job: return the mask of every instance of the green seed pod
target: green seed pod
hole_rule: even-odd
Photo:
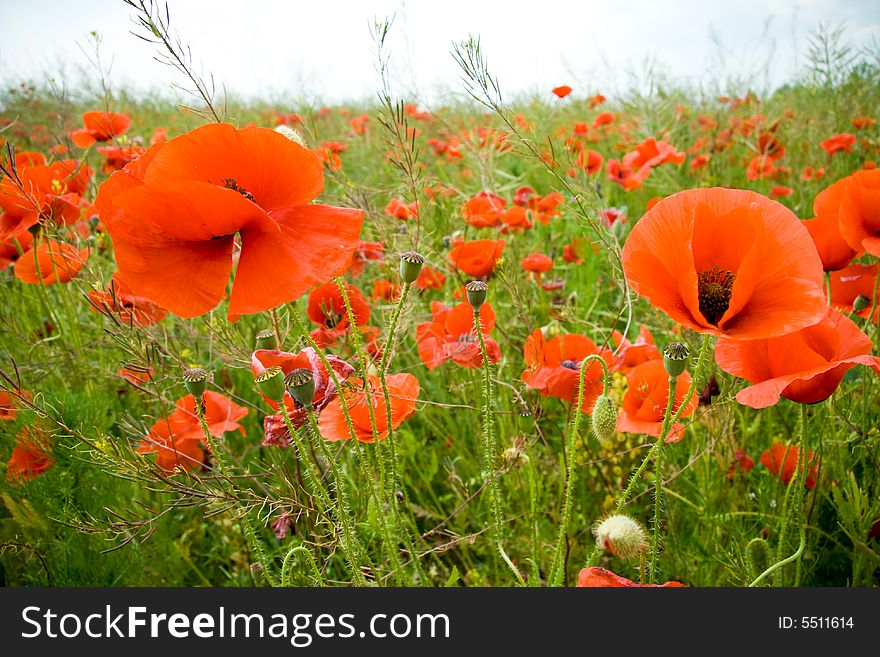
[[[400,257],[400,275],[403,281],[408,284],[413,284],[419,275],[425,260],[423,256],[413,251],[403,253]]]
[[[282,402],[285,392],[284,375],[282,370],[278,365],[267,369],[259,373],[255,378],[255,383],[259,392],[267,398],[278,403]]]
[[[299,368],[290,372],[285,378],[285,384],[292,397],[303,407],[308,408],[312,408],[315,391],[314,375],[311,370],[303,368]]]
[[[609,516],[594,526],[593,531],[597,543],[600,548],[624,560],[629,561],[636,559],[647,549],[646,531],[638,521],[626,515],[619,514]]]
[[[606,441],[612,439],[615,432],[617,421],[617,411],[614,403],[612,399],[605,395],[600,395],[597,399],[593,409],[591,419],[593,432],[600,441]]]
[[[255,336],[256,349],[273,349],[276,345],[274,332],[270,329],[264,329],[257,332]]]
[[[477,279],[466,284],[465,287],[468,301],[472,307],[475,313],[478,313],[481,307],[485,302],[487,297],[488,285],[484,282]]]
[[[864,295],[859,294],[853,302],[853,310],[856,312],[860,312],[868,308],[871,304],[871,300]]]
[[[670,377],[678,377],[686,370],[690,352],[687,344],[680,342],[675,342],[668,344],[664,350],[664,366]]]
[[[200,399],[206,391],[209,378],[209,373],[200,368],[192,368],[184,371],[182,377],[185,386],[188,392],[193,395],[196,399]]]

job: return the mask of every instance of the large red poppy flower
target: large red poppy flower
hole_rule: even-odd
[[[578,398],[581,364],[586,357],[592,355],[600,355],[610,366],[611,354],[608,350],[599,350],[593,341],[586,336],[575,334],[564,334],[545,340],[541,329],[536,329],[527,339],[524,346],[524,356],[527,367],[521,377],[528,387],[536,389],[545,397],[555,397],[575,406]],[[602,389],[603,369],[599,363],[591,362],[584,374],[584,388],[582,404],[580,408],[583,413],[590,414]]]
[[[880,257],[880,169],[859,171],[846,178],[847,184],[845,190],[840,199],[839,214],[839,222],[840,232],[844,240],[859,254],[866,252],[876,257]]]
[[[655,588],[660,587],[665,588],[684,587],[684,584],[674,581],[670,581],[660,585],[654,584],[640,584],[616,574],[606,569],[599,567],[590,567],[582,569],[579,573],[576,587],[598,587],[602,588],[635,587]]]
[[[389,435],[388,410],[380,379],[370,375],[366,390],[362,380],[352,376],[343,386],[340,393],[346,404],[349,416],[354,427],[356,440],[363,442],[374,442],[372,426],[374,420],[377,431],[375,439],[382,440]],[[405,373],[386,375],[386,383],[389,395],[391,411],[391,426],[395,431],[415,410],[415,405],[420,391],[419,382],[415,376]],[[340,400],[337,395],[324,409],[319,416],[319,432],[328,441],[348,440],[351,436],[348,425],[343,414]],[[372,407],[372,421],[370,407]]]
[[[809,404],[824,401],[836,390],[847,371],[858,364],[870,366],[880,375],[880,358],[871,355],[872,341],[849,319],[830,307],[825,316],[819,323],[796,332],[775,338],[744,341],[720,339],[716,346],[716,361],[722,369],[754,384],[737,393],[737,401],[757,409],[773,405],[783,397],[799,403]]]
[[[89,256],[89,249],[78,250],[72,245],[52,240],[40,242],[36,249],[36,258],[33,248],[27,251],[15,262],[14,271],[16,278],[27,284],[47,285],[67,282],[74,278],[84,265]]]
[[[785,484],[789,483],[799,470],[802,471],[802,467],[809,467],[804,484],[811,489],[815,488],[819,474],[818,470],[819,465],[812,450],[807,450],[806,465],[800,466],[800,451],[797,446],[774,443],[770,449],[763,452],[759,460],[772,474],[782,480]]]
[[[669,398],[669,378],[662,360],[651,360],[634,367],[627,375],[627,388],[618,417],[616,431],[659,436]],[[687,371],[677,378],[672,412],[675,413],[684,404],[685,409],[680,417],[689,417],[696,408],[699,402],[697,395],[692,395],[685,405],[685,397],[691,383],[691,376]],[[669,431],[665,442],[678,442],[684,436],[684,426],[677,422]]]
[[[855,300],[860,297],[868,301],[868,306],[858,312],[859,316],[865,318],[871,313],[871,305],[878,275],[880,271],[880,265],[876,264],[870,265],[856,263],[843,269],[830,273],[830,304],[842,312],[852,313]],[[877,323],[880,318],[880,307],[874,309],[873,323]]]
[[[255,377],[270,367],[279,366],[285,375],[296,369],[306,369],[312,372],[315,389],[312,402],[316,412],[320,412],[336,394],[336,387],[330,374],[315,350],[308,346],[297,354],[276,350],[256,350],[251,357],[252,369]],[[264,438],[263,445],[286,446],[290,441],[290,435],[283,418],[280,412],[264,417]],[[298,428],[304,425],[308,420],[307,410],[294,399],[289,392],[285,390],[284,403],[294,427]],[[354,367],[347,362],[333,355],[326,355],[327,359],[340,381],[347,379],[354,371]],[[264,400],[275,410],[279,410],[278,403],[264,396]]]
[[[111,280],[110,284],[106,290],[94,290],[89,293],[89,299],[95,312],[108,312],[114,314],[124,324],[132,324],[142,326],[148,326],[158,323],[167,316],[167,311],[148,299],[135,295],[114,275]]]
[[[432,321],[417,325],[416,336],[419,355],[429,370],[434,369],[450,360],[469,368],[478,368],[482,366],[482,357],[479,339],[474,330],[474,314],[471,305],[465,301],[450,309],[438,302],[432,302]],[[494,364],[501,358],[500,348],[495,340],[487,336],[494,328],[496,316],[493,307],[488,303],[484,303],[480,310],[480,324],[485,340],[488,361]]]
[[[16,439],[16,443],[7,465],[6,476],[7,483],[13,486],[19,486],[31,481],[54,465],[55,459],[51,452],[52,447],[51,440],[42,428],[34,426],[23,427]]]
[[[323,172],[320,162],[305,149],[275,131],[261,128],[238,129],[226,124],[210,124],[151,148],[140,158],[113,175],[101,187],[96,205],[114,244],[120,277],[132,290],[183,317],[195,317],[212,309],[223,299],[232,269],[236,234],[240,235],[241,249],[230,299],[229,318],[260,312],[299,298],[306,291],[348,271],[364,217],[361,211],[309,203],[323,190]]]
[[[85,127],[69,132],[71,139],[76,146],[86,148],[97,142],[105,142],[123,134],[127,131],[130,125],[130,117],[121,113],[94,111],[83,113],[82,118]]]
[[[685,190],[662,200],[642,217],[630,233],[623,250],[623,270],[632,288],[677,322],[696,331],[740,339],[766,338],[786,334],[820,321],[824,310],[823,273],[822,264],[807,230],[793,213],[783,205],[751,191],[718,188]]]
[[[839,224],[839,211],[840,203],[848,183],[847,179],[842,179],[830,185],[817,195],[814,201],[813,210],[815,218],[804,221],[819,254],[825,271],[832,271],[845,268],[858,253],[841,236]]]
[[[501,257],[505,244],[504,238],[496,240],[478,240],[466,242],[462,241],[455,245],[448,256],[450,263],[466,274],[478,278],[485,277],[494,271],[497,262]]]

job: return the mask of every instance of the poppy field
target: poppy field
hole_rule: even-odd
[[[452,46],[463,84],[459,98],[430,107],[397,95],[387,76],[389,23],[376,23],[378,98],[331,106],[224,99],[192,65],[163,7],[133,0],[128,8],[176,82],[190,92],[185,105],[117,89],[97,56],[93,91],[68,94],[55,83],[25,83],[0,90],[0,459],[0,584],[20,586],[877,586],[880,581],[880,168],[880,53],[847,47],[845,33],[819,28],[805,46],[804,68],[794,80],[764,95],[743,87],[721,94],[667,85],[615,95],[549,80],[542,95],[507,97],[492,72],[492,54],[473,37]]]

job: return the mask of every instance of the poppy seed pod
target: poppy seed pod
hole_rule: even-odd
[[[488,285],[484,282],[477,279],[466,284],[465,287],[468,301],[472,308],[475,314],[479,313],[481,307],[485,302],[487,297]]]
[[[403,281],[408,284],[412,284],[418,277],[425,260],[423,256],[413,251],[409,251],[400,255],[400,275]]]
[[[200,368],[192,368],[184,371],[182,376],[186,390],[196,398],[199,399],[203,396],[206,390],[209,377],[209,373]]]
[[[315,385],[314,376],[311,370],[304,368],[298,368],[293,370],[285,377],[284,381],[288,390],[295,401],[305,408],[311,408],[313,404],[313,400],[315,392]]]
[[[871,300],[864,295],[859,294],[854,300],[853,303],[853,308],[854,312],[860,312],[868,308],[871,304]]]
[[[598,545],[603,549],[624,560],[633,560],[643,553],[647,547],[646,532],[639,522],[628,516],[622,514],[610,515],[600,522],[592,529]]]
[[[617,410],[612,399],[605,395],[600,395],[596,400],[592,413],[591,419],[593,432],[600,441],[606,441],[612,439],[614,434],[617,422]]]
[[[686,371],[690,350],[686,343],[678,342],[674,342],[666,346],[664,350],[664,367],[670,377],[678,377]]]
[[[279,403],[283,401],[285,390],[285,383],[283,371],[280,367],[275,366],[266,369],[258,374],[254,379],[259,392],[267,398]]]
[[[264,329],[257,332],[255,336],[256,350],[266,349],[271,349],[275,347],[274,338],[274,332],[270,329]]]

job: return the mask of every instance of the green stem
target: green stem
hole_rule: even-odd
[[[325,585],[320,571],[310,551],[302,544],[291,549],[284,557],[281,568],[281,581],[280,586],[285,587],[291,586],[289,576],[293,561],[293,557],[298,554],[303,554],[314,575],[316,587],[324,587]]]
[[[670,374],[668,398],[660,435],[654,456],[654,513],[652,527],[650,574],[652,583],[657,583],[657,562],[659,554],[660,532],[662,509],[663,484],[662,479],[662,457],[667,435],[670,427],[670,422],[676,394],[677,377]]]

